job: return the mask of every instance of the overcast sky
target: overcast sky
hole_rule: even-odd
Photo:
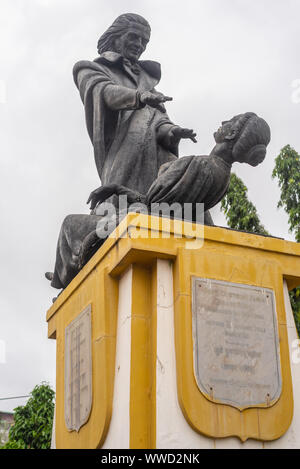
[[[1,166],[0,327],[0,353],[4,342],[6,347],[5,363],[0,363],[0,398],[28,394],[34,386],[45,380],[55,386],[55,342],[47,339],[46,312],[57,292],[48,285],[43,272],[53,270],[57,238],[62,221],[68,213],[89,213],[85,203],[90,192],[99,185],[92,149],[85,126],[84,110],[72,78],[72,66],[80,59],[93,60],[97,55],[96,46],[98,38],[119,14],[133,12],[143,15],[152,25],[152,37],[143,58],[159,61],[162,65],[162,80],[157,89],[175,99],[167,106],[169,115],[175,123],[195,130],[198,135],[198,144],[183,142],[180,155],[205,154],[213,147],[213,133],[222,121],[242,112],[254,111],[267,120],[272,130],[272,139],[265,162],[257,168],[236,164],[234,170],[249,188],[249,197],[257,208],[263,224],[273,235],[293,239],[288,231],[286,214],[276,208],[279,197],[278,185],[271,177],[275,157],[283,146],[289,143],[300,152],[299,118],[300,114],[300,94],[292,85],[300,76],[299,56],[300,50],[299,20],[300,16],[300,0],[189,0],[182,2],[174,0],[0,0],[0,80]],[[27,400],[0,401],[0,410],[11,410]],[[224,218],[216,207],[213,211],[215,223],[225,226]]]

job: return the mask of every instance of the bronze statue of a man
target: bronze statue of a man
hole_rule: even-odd
[[[269,128],[265,121],[252,113],[241,114],[224,123],[215,135],[216,145],[209,156],[188,156],[178,159],[178,145],[181,138],[188,138],[195,142],[196,135],[192,129],[185,129],[173,124],[167,115],[164,103],[172,99],[156,91],[155,87],[160,81],[160,65],[154,61],[138,61],[146,47],[150,37],[150,26],[144,18],[135,14],[126,14],[118,17],[112,25],[100,38],[98,44],[99,57],[92,62],[83,60],[74,66],[74,78],[84,104],[88,132],[94,147],[95,161],[102,185],[90,195],[92,213],[88,215],[70,215],[65,218],[60,231],[54,272],[46,274],[53,287],[60,289],[66,287],[127,213],[128,205],[143,202],[146,213],[155,203],[182,204],[189,203],[194,207],[198,204],[203,204],[205,212],[204,224],[213,224],[208,210],[217,204],[226,193],[232,164],[236,161],[256,165],[264,159],[270,138]],[[101,203],[108,197],[113,198],[113,213],[105,215],[101,209]],[[117,205],[118,195],[126,195],[128,204],[124,209]],[[196,222],[193,211],[191,219]],[[104,236],[98,234],[103,231]],[[136,211],[131,205],[131,210]]]
[[[191,129],[183,129],[170,121],[163,103],[172,99],[156,91],[155,88],[161,77],[160,64],[152,61],[138,61],[145,49],[150,38],[150,27],[147,21],[137,14],[123,14],[116,19],[112,25],[98,40],[98,51],[100,56],[93,61],[79,61],[74,67],[74,79],[84,105],[88,132],[94,147],[95,162],[103,186],[110,183],[121,184],[145,194],[156,177],[162,164],[177,158],[178,153],[177,149],[180,138],[189,138],[195,141],[196,134]]]

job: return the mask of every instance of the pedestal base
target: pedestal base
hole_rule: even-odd
[[[300,284],[300,246],[295,243],[213,227],[207,227],[130,213],[113,234],[60,296],[47,314],[49,337],[57,339],[57,371],[55,439],[57,448],[198,448],[300,448],[300,370],[298,363],[297,335],[287,290]],[[274,402],[270,399],[239,409],[201,391],[195,375],[195,351],[197,347],[193,321],[196,311],[192,301],[192,281],[194,277],[257,287],[263,294],[266,289],[274,291],[276,332],[278,340],[279,373],[282,384],[279,395]],[[249,376],[241,371],[240,385],[254,387],[265,386],[267,391],[269,383],[255,381],[256,366],[261,366],[263,350],[249,368]],[[229,331],[237,343],[237,331],[223,322],[215,320],[215,315],[229,312],[206,307],[204,313],[212,317],[227,341]],[[236,393],[237,380],[232,378],[233,368],[241,363],[228,355],[223,356],[228,369],[228,379],[232,379],[232,393]],[[240,356],[244,346],[244,357],[248,358],[249,341],[244,330],[235,349],[235,355]],[[89,334],[88,319],[77,319],[88,306],[91,313]],[[252,313],[257,315],[261,334],[264,314],[258,314],[254,304]],[[211,375],[216,378],[219,372],[216,368]],[[295,409],[293,417],[293,393],[295,397]],[[66,341],[66,332],[73,334]],[[80,427],[70,431],[71,425]]]

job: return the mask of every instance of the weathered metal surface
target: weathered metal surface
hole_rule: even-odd
[[[74,430],[78,431],[87,421],[90,414],[92,402],[92,370],[91,347],[91,304],[65,328],[65,420],[67,428],[71,431]]]
[[[208,399],[230,405],[240,409],[258,406],[272,406],[281,395],[282,383],[279,353],[279,342],[274,294],[272,290],[246,285],[199,278],[193,278],[192,288],[193,304],[193,332],[194,354],[194,369],[197,383],[200,390]]]

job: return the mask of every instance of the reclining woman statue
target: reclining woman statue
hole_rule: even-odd
[[[104,185],[92,192],[87,203],[91,202],[91,210],[95,209],[98,205],[112,195],[126,195],[131,204],[135,202],[143,202],[149,207],[154,203],[166,203],[170,204],[177,203],[204,203],[206,211],[218,204],[224,196],[228,188],[231,167],[234,162],[247,163],[255,167],[264,160],[266,153],[266,147],[270,140],[270,130],[268,124],[254,113],[246,113],[234,117],[229,121],[223,122],[218,131],[214,134],[216,145],[209,156],[186,156],[164,164],[160,168],[158,176],[149,189],[146,196],[121,185],[115,184]]]
[[[214,135],[216,143],[209,156],[186,156],[166,163],[161,166],[158,175],[145,195],[123,186],[114,183],[102,186],[91,193],[87,203],[91,203],[92,215],[70,215],[64,220],[58,240],[56,263],[54,274],[48,274],[47,278],[51,279],[51,285],[56,288],[65,288],[106,239],[97,236],[97,226],[99,222],[112,226],[112,231],[120,220],[127,214],[118,212],[112,224],[109,216],[94,215],[93,211],[105,200],[113,195],[127,195],[128,205],[143,202],[149,209],[152,204],[166,203],[170,205],[174,203],[204,204],[203,209],[206,211],[218,204],[225,195],[229,185],[231,168],[234,162],[247,163],[252,166],[257,166],[265,159],[267,146],[270,141],[270,128],[266,122],[255,114],[249,112],[233,117],[230,121],[225,121]],[[111,233],[107,230],[107,236]]]

